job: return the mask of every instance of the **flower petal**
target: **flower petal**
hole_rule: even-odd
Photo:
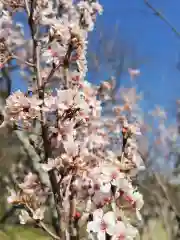
[[[108,193],[109,192],[111,188],[111,184],[110,183],[106,183],[101,185],[100,190],[104,193]]]
[[[121,221],[118,221],[116,224],[115,229],[115,233],[117,236],[121,234],[125,234],[126,230],[125,224]]]
[[[91,233],[89,232],[95,232],[95,233],[99,232],[100,228],[100,221],[96,222],[97,221],[90,221],[92,222],[88,222],[87,227],[87,232]]]
[[[137,235],[138,233],[138,230],[134,227],[132,225],[128,224],[126,228],[126,236],[131,237],[132,237],[133,240]]]
[[[102,209],[98,209],[94,211],[93,214],[93,221],[98,221],[102,220],[103,214],[103,210]]]
[[[106,213],[103,217],[103,219],[108,226],[110,225],[114,225],[115,227],[115,223],[116,219],[115,221],[115,216],[114,212],[110,211]]]
[[[114,224],[112,225],[108,225],[106,232],[111,236],[115,234],[115,225]]]
[[[106,240],[106,232],[104,231],[99,231],[97,235],[98,240]]]

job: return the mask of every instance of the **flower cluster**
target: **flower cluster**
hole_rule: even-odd
[[[138,109],[136,102],[138,98],[135,91],[131,89],[125,93],[121,94],[122,104],[114,107],[110,119],[102,115],[102,104],[107,100],[111,100],[111,94],[114,82],[105,82],[98,86],[94,86],[84,80],[87,71],[86,52],[88,32],[93,29],[96,15],[102,13],[102,8],[98,1],[93,0],[75,1],[70,0],[66,1],[62,0],[55,4],[51,1],[40,0],[36,1],[32,0],[31,4],[27,1],[26,6],[32,37],[30,44],[33,55],[24,54],[26,62],[31,60],[35,77],[30,76],[32,85],[31,90],[26,93],[18,91],[12,94],[6,101],[4,117],[6,123],[24,131],[34,132],[38,128],[41,139],[39,143],[43,154],[39,154],[41,169],[47,173],[50,184],[44,189],[34,174],[30,173],[26,176],[24,182],[19,185],[20,192],[8,199],[14,204],[23,204],[24,209],[20,216],[21,223],[25,223],[28,217],[42,222],[47,196],[50,192],[54,199],[54,207],[57,211],[57,223],[61,223],[59,237],[68,232],[69,236],[79,235],[77,226],[85,224],[90,238],[106,239],[107,234],[113,239],[134,239],[138,232],[131,224],[129,217],[125,215],[126,210],[134,213],[140,221],[140,210],[143,205],[143,199],[133,182],[133,178],[143,166],[138,150],[136,136],[140,135],[141,121],[136,115]],[[29,197],[27,201],[22,198],[22,193]],[[131,73],[134,77],[139,73]],[[20,48],[21,52],[25,51]]]
[[[8,198],[8,203],[13,204],[18,206],[22,206],[22,210],[21,210],[19,215],[20,223],[24,224],[32,219],[36,220],[40,220],[44,219],[44,213],[46,209],[46,204],[48,196],[48,190],[42,186],[42,185],[38,179],[36,174],[29,173],[25,178],[23,183],[19,184],[18,188],[22,189],[18,192],[18,195],[15,191],[11,190],[10,191],[11,195]]]

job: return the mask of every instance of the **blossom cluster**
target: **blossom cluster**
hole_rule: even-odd
[[[30,133],[35,132],[35,127],[39,126],[39,135],[43,143],[42,150],[43,154],[40,164],[43,171],[48,173],[50,184],[44,188],[37,176],[31,173],[26,176],[24,182],[19,184],[20,191],[15,195],[14,191],[8,200],[13,204],[23,204],[24,208],[20,215],[20,223],[25,223],[30,218],[36,221],[43,221],[49,195],[54,196],[55,209],[60,212],[59,219],[62,224],[60,231],[73,235],[77,235],[77,219],[79,226],[86,224],[88,237],[92,238],[103,239],[108,235],[113,239],[134,239],[139,232],[131,224],[129,217],[124,212],[129,211],[134,214],[141,220],[140,211],[143,205],[143,198],[133,182],[133,178],[143,166],[138,150],[136,136],[140,134],[141,122],[136,116],[137,108],[135,92],[131,91],[134,95],[133,99],[126,93],[122,94],[122,104],[112,108],[112,118],[107,118],[102,115],[102,102],[111,99],[110,94],[114,84],[105,82],[99,86],[94,86],[84,79],[87,70],[86,53],[88,32],[93,29],[97,13],[102,13],[102,8],[98,1],[92,0],[77,1],[67,0],[61,0],[55,4],[51,1],[41,0],[32,0],[21,6],[27,13],[31,30],[32,39],[26,42],[20,37],[20,46],[16,45],[17,48],[11,50],[13,55],[18,54],[24,58],[24,64],[28,65],[34,72],[35,77],[29,76],[31,83],[27,93],[17,91],[7,98],[4,113],[4,121],[7,126]],[[11,17],[6,10],[2,10],[2,22]],[[7,38],[13,37],[13,28]],[[10,49],[11,41],[7,41],[7,48]],[[32,51],[26,49],[27,44]],[[39,45],[40,49],[37,55]]]

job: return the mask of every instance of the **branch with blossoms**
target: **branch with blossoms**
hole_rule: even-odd
[[[23,209],[19,209],[19,217],[20,223],[25,224],[32,220],[39,225],[50,235],[55,239],[80,239],[84,237],[92,239],[134,239],[138,233],[137,229],[133,226],[130,216],[141,220],[140,211],[143,205],[143,198],[132,180],[138,171],[144,169],[138,150],[136,136],[140,134],[141,122],[136,115],[138,97],[134,89],[124,90],[121,94],[121,104],[114,107],[112,113],[113,118],[107,118],[103,116],[102,103],[112,98],[112,93],[114,86],[114,82],[104,82],[99,86],[94,86],[85,80],[87,69],[86,54],[88,34],[93,29],[97,14],[101,14],[102,8],[98,1],[87,0],[71,1],[60,0],[55,8],[53,1],[41,0],[22,1],[12,0],[8,6],[5,2],[1,2],[2,15],[0,25],[8,31],[2,33],[8,38],[2,52],[6,58],[12,56],[30,68],[33,74],[27,76],[29,80],[27,92],[15,91],[6,100],[6,105],[3,111],[4,119],[1,127],[10,129],[14,131],[21,130],[18,135],[32,160],[36,162],[36,168],[42,177],[42,170],[49,180],[45,182],[34,172],[29,172],[25,177],[23,182],[17,182],[16,191],[9,190],[11,194],[7,201],[14,206],[23,206]],[[25,41],[21,30],[13,20],[14,11],[25,11],[31,35],[30,39]],[[44,213],[48,210],[49,198],[55,214],[54,232],[49,231],[45,224],[46,218]],[[129,69],[132,79],[140,72]],[[86,236],[82,235],[82,225],[86,230]],[[31,135],[35,137],[31,140]]]

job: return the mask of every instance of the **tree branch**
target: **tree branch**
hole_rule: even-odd
[[[34,21],[33,17],[36,4],[35,0],[31,0],[30,13],[28,20],[29,26],[31,31],[31,35],[33,43],[33,55],[34,71],[36,75],[39,99],[43,100],[42,107],[44,103],[44,89],[42,84],[41,71],[40,58],[41,44],[36,38],[37,29],[37,25]],[[60,202],[60,192],[56,177],[54,170],[52,170],[48,172],[49,179],[50,181],[55,203],[59,226],[58,233],[59,237],[60,236],[62,235],[60,223],[61,223],[61,214],[59,206]],[[45,121],[45,118],[44,113],[41,109],[40,114],[41,112],[41,129],[43,142],[44,150],[44,161],[42,162],[48,162],[48,158],[50,157],[51,151],[51,146],[48,137],[48,127]]]
[[[149,8],[153,11],[155,15],[161,19],[176,35],[179,39],[180,37],[180,33],[173,25],[166,17],[164,14],[163,14],[158,10],[150,4],[148,0],[144,0],[144,2],[147,6]]]
[[[25,7],[28,15],[30,18],[30,10],[28,2],[28,0],[23,1],[25,2]]]
[[[47,186],[49,186],[49,182],[47,178],[47,174],[46,173],[42,171],[40,164],[41,160],[40,156],[37,154],[34,148],[30,143],[28,138],[24,132],[17,130],[15,131],[14,131],[16,135],[20,141],[25,151],[28,156],[32,161],[34,167],[37,172],[39,173],[42,180]]]
[[[4,78],[5,78],[6,82],[7,90],[6,98],[7,97],[10,95],[11,91],[11,87],[12,83],[11,85],[12,82],[9,76],[7,68],[6,67],[2,69],[2,73]]]

